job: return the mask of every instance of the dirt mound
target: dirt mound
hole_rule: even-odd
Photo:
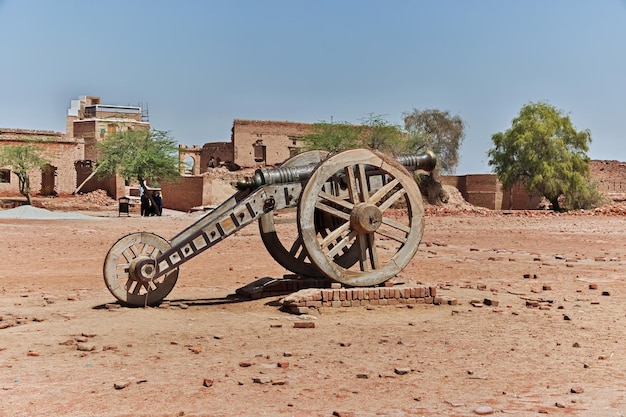
[[[462,213],[472,213],[485,214],[492,211],[485,208],[475,206],[466,201],[459,190],[454,186],[442,184],[443,189],[448,195],[448,202],[442,205],[432,205],[424,201],[425,213],[429,215],[448,215]]]
[[[72,195],[63,195],[47,198],[36,198],[32,201],[34,206],[50,209],[68,211],[93,211],[110,210],[117,207],[118,203],[115,199],[111,198],[104,190],[97,190],[89,193]]]

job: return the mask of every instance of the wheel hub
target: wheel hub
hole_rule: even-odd
[[[151,258],[147,257],[139,257],[132,260],[129,267],[129,271],[130,275],[135,281],[144,282],[150,282],[154,277],[156,273],[156,269],[155,260]]]
[[[382,225],[382,212],[376,205],[367,203],[361,203],[354,206],[353,210],[351,211],[350,220],[351,227],[360,234],[374,233]]]

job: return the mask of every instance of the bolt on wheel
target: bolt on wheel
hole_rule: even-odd
[[[156,257],[170,248],[169,242],[157,235],[146,232],[139,232],[127,235],[116,242],[109,251],[105,259],[103,270],[104,279],[108,289],[121,304],[129,306],[153,306],[162,301],[171,291],[176,283],[178,276],[178,268],[166,274],[155,279],[157,271]]]

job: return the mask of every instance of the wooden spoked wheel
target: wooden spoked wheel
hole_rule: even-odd
[[[260,236],[266,248],[272,257],[282,266],[293,273],[313,277],[323,277],[324,275],[315,265],[311,263],[301,237],[297,230],[295,219],[286,218],[287,221],[276,222],[273,211],[262,215],[259,221]],[[319,150],[313,150],[296,155],[283,163],[281,167],[295,167],[321,163],[328,156],[328,152]],[[316,219],[316,232],[322,236],[327,236],[330,229],[334,229],[336,221],[320,212]],[[358,260],[358,252],[347,247],[335,256],[335,262],[341,265],[348,266],[354,265]]]
[[[176,283],[178,276],[178,268],[160,277],[153,279],[156,272],[156,257],[170,248],[169,242],[157,235],[145,232],[139,232],[127,235],[116,242],[109,251],[105,259],[103,270],[104,278],[107,288],[121,304],[128,306],[152,306],[161,302],[171,291]]]
[[[423,232],[423,207],[421,194],[413,176],[400,164],[392,158],[376,151],[361,149],[355,149],[339,153],[327,159],[313,172],[302,193],[298,208],[298,225],[302,242],[310,260],[326,277],[350,286],[369,286],[379,284],[398,274],[411,260],[417,251]],[[356,248],[359,260],[353,265],[343,266],[335,262],[336,255],[348,248]],[[317,230],[320,216],[332,219],[334,225],[324,237]]]

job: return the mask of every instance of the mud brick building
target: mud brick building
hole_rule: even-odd
[[[31,188],[34,193],[44,196],[49,196],[61,193],[71,193],[76,186],[77,175],[74,162],[83,158],[84,152],[84,140],[68,137],[64,133],[44,130],[10,129],[0,128],[0,146],[32,144],[40,149],[40,154],[46,158],[49,162],[43,169],[32,172],[30,176]],[[9,169],[0,167],[0,195],[13,195],[20,190],[17,176]]]
[[[76,100],[71,100],[71,105],[67,112],[66,125],[66,137],[82,138],[85,143],[85,149],[84,160],[94,161],[98,159],[96,145],[108,135],[121,131],[143,129],[150,129],[150,125],[147,121],[141,107],[137,106],[102,105],[100,97],[92,96],[83,96]]]

